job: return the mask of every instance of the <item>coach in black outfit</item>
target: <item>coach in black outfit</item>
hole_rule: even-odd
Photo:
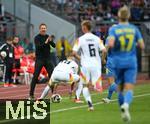
[[[52,37],[46,34],[47,28],[46,24],[42,23],[41,25],[40,23],[39,29],[40,33],[36,36],[35,36],[34,40],[36,52],[35,51],[36,55],[35,66],[35,70],[33,76],[33,78],[31,84],[30,91],[30,95],[29,99],[34,99],[34,94],[35,86],[38,80],[38,77],[43,66],[47,70],[48,74],[49,78],[50,77],[54,67],[52,63],[50,52],[50,44],[53,47],[55,47],[55,43],[53,41]]]

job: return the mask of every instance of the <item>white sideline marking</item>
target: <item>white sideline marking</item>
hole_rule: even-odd
[[[55,113],[57,113],[65,111],[77,109],[82,108],[89,107],[87,105],[83,105],[81,106],[77,106],[63,109],[55,110],[56,111],[51,111],[50,114]],[[134,98],[138,98],[144,96],[150,96],[150,93],[145,93],[147,94],[143,94],[134,96]],[[93,106],[101,104],[103,104],[103,102],[96,102],[98,103],[94,103]],[[112,100],[110,101],[113,102],[117,101],[117,99],[116,99]]]
[[[80,109],[78,108],[83,108],[87,107],[87,105],[83,105],[83,106],[69,107],[71,108],[61,109],[49,112],[46,113],[48,114],[58,113],[61,112],[71,110]],[[21,117],[19,117],[19,118],[15,120],[13,119],[5,120],[1,120],[0,123],[1,124],[10,122],[15,121],[21,120]],[[146,94],[142,94],[134,96],[134,98],[139,98],[145,96],[150,96],[150,93],[144,93]],[[93,106],[101,104],[103,104],[103,102],[96,102],[98,103],[94,103]],[[110,100],[113,102],[117,101],[117,99],[113,99],[115,100]],[[28,116],[23,117],[26,119],[27,117]],[[33,117],[33,115],[29,116],[32,117]]]
[[[97,92],[96,93],[92,93],[91,96],[98,95],[98,94],[102,95],[103,94],[107,94],[109,92],[107,91],[103,92],[101,94]],[[70,97],[66,96],[68,97],[61,97],[64,99],[70,99]],[[136,89],[136,91],[140,91],[142,90]],[[84,96],[79,96],[82,98]],[[107,89],[106,88],[106,90],[107,90]]]

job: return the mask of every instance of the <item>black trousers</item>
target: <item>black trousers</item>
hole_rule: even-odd
[[[15,59],[15,69],[20,69],[20,59]],[[14,83],[18,84],[19,83],[18,79],[18,75],[19,77],[20,75],[19,71],[17,71],[16,76],[17,77]]]
[[[51,75],[54,68],[54,66],[51,61],[52,60],[47,59],[41,60],[43,59],[37,59],[35,62],[35,69],[32,80],[30,87],[30,96],[34,96],[34,92],[37,81],[38,83],[38,78],[41,71],[42,67],[46,67],[45,68],[48,73],[49,79]]]
[[[5,73],[5,83],[12,83],[12,75],[13,65],[12,61],[9,62],[8,60],[5,64],[6,68],[4,75]]]

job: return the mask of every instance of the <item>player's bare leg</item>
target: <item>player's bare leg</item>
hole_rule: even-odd
[[[50,86],[51,90],[52,95],[53,94],[56,94],[57,92],[58,83],[56,84],[55,82],[54,84]]]
[[[70,87],[69,95],[70,99],[72,99],[72,95],[74,90],[75,82],[73,82]]]

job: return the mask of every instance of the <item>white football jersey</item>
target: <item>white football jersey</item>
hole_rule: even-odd
[[[59,63],[55,68],[54,70],[65,72],[72,73],[73,74],[77,74],[78,72],[78,64],[74,61],[70,59],[66,59],[68,60],[64,60],[60,62]]]
[[[96,66],[101,67],[101,60],[100,56],[99,51],[103,50],[105,48],[103,43],[101,39],[95,35],[91,33],[87,33],[83,35],[77,39],[74,45],[73,50],[74,51],[78,52],[79,50],[81,54],[81,65],[84,66]]]

